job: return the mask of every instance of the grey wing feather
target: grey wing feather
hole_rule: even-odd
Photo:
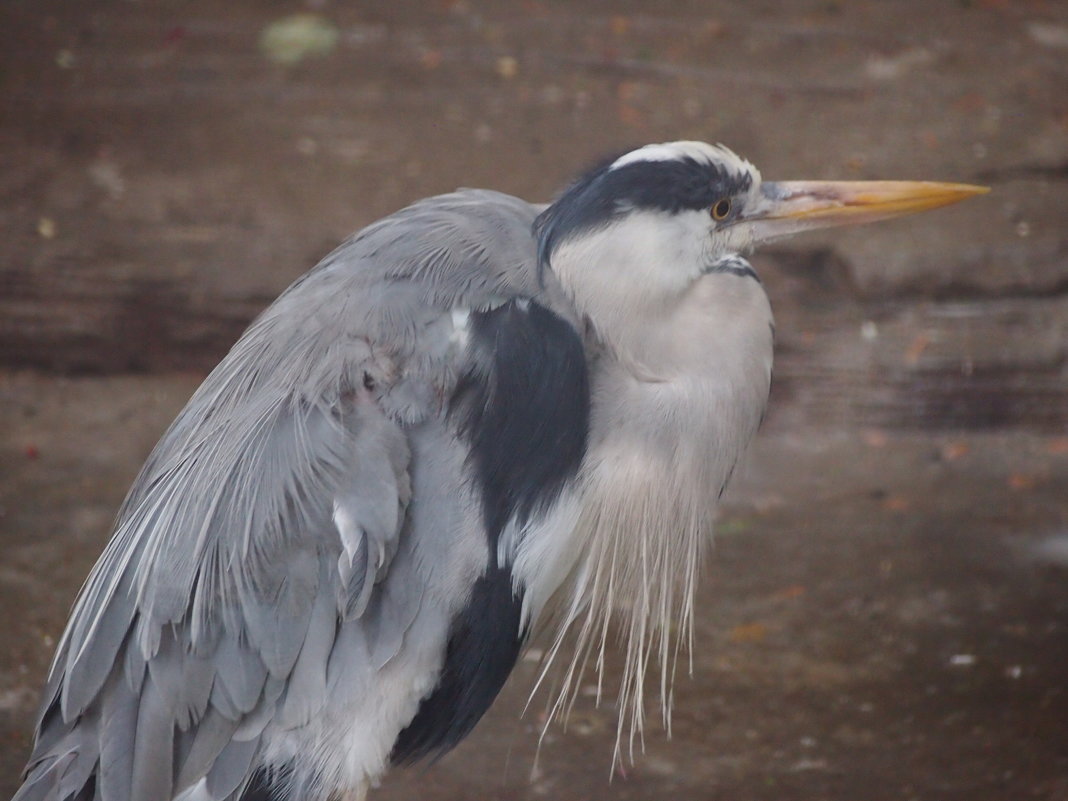
[[[84,587],[57,651],[26,783],[15,799],[69,798],[80,791],[95,763],[98,796],[108,801],[167,801],[204,777],[211,798],[222,800],[240,791],[254,766],[261,730],[273,716],[290,727],[310,720],[328,698],[337,648],[349,648],[377,666],[385,663],[403,641],[404,618],[396,616],[388,632],[338,624],[363,615],[397,548],[411,491],[406,427],[441,411],[460,368],[449,310],[489,308],[515,296],[536,298],[567,318],[573,316],[555,284],[539,279],[530,229],[537,209],[517,199],[491,192],[465,191],[421,202],[358,233],[285,292],[252,326],[202,385],[153,451],[124,504],[115,534]]]
[[[267,668],[259,654],[247,648],[235,637],[226,637],[221,639],[214,661],[217,672],[210,697],[212,705],[227,712],[229,717],[236,720],[254,708],[263,689],[267,676]]]
[[[301,651],[285,685],[284,695],[279,709],[279,723],[287,729],[305,724],[321,710],[327,699],[326,688],[326,673],[329,656],[334,645],[338,620],[338,614],[335,599],[325,592],[319,594],[311,611],[308,628]],[[329,567],[324,563],[324,572]]]
[[[97,782],[101,797],[105,799],[129,799],[129,783],[133,773],[134,745],[136,734],[139,703],[139,697],[126,689],[120,680],[113,678],[109,689],[102,693],[99,732],[99,763]],[[66,797],[64,792],[59,798]]]
[[[258,744],[255,740],[244,741],[238,740],[231,740],[220,753],[206,777],[206,788],[210,798],[223,799],[228,798],[242,787],[248,780]]]
[[[168,799],[172,797],[173,765],[173,742],[176,728],[174,710],[168,708],[166,700],[152,681],[151,674],[146,681],[139,698],[132,768],[128,797],[132,799]]]

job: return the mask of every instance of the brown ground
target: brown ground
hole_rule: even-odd
[[[534,666],[523,664],[499,703],[464,745],[436,766],[391,777],[377,799],[450,799],[1068,799],[1068,173],[1068,5],[1056,1],[667,2],[609,4],[556,2],[318,3],[8,0],[0,9],[0,541],[0,795],[13,790],[27,751],[36,695],[67,609],[108,534],[111,517],[141,460],[202,376],[259,308],[353,229],[416,198],[462,185],[488,186],[543,200],[593,157],[634,144],[681,137],[724,141],[754,160],[769,177],[888,177],[980,181],[994,186],[991,196],[920,218],[791,242],[757,260],[778,313],[779,350],[772,412],[747,467],[730,491],[703,591],[693,678],[679,679],[673,738],[650,730],[644,754],[609,784],[614,710],[584,702],[566,733],[551,727],[533,769],[541,706],[519,717]],[[329,53],[282,66],[259,45],[263,27],[298,10],[318,13],[340,34]]]

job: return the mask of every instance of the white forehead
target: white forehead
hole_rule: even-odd
[[[733,172],[742,173],[751,173],[758,177],[759,173],[753,165],[723,145],[713,145],[698,141],[678,141],[647,145],[620,156],[609,168],[613,170],[631,164],[642,162],[682,160],[690,159],[701,162],[719,164]]]

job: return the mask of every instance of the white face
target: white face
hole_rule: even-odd
[[[583,298],[612,299],[612,303],[624,313],[662,303],[668,303],[711,272],[715,264],[730,255],[748,252],[754,242],[751,225],[734,224],[741,210],[759,203],[761,180],[759,170],[724,147],[698,142],[677,142],[645,146],[626,154],[610,164],[609,172],[646,163],[691,161],[715,166],[719,172],[747,185],[735,194],[711,195],[701,208],[670,211],[653,208],[639,208],[622,199],[616,207],[625,213],[600,226],[580,233],[562,243],[553,254],[553,268],[564,284],[574,290],[576,302],[582,305]]]
[[[553,259],[554,270],[562,282],[573,289],[580,304],[583,296],[613,297],[617,303],[643,305],[660,298],[666,300],[686,290],[692,282],[703,276],[702,267],[715,259],[717,240],[712,222],[707,214],[689,211],[671,214],[646,210],[634,210],[612,224],[573,238],[561,245]]]
[[[760,172],[725,148],[692,141],[648,146],[622,156],[609,166],[598,184],[578,199],[601,210],[603,214],[552,244],[551,267],[578,307],[608,343],[645,363],[663,366],[677,360],[698,361],[710,338],[723,339],[726,320],[747,330],[734,313],[743,307],[751,313],[760,339],[765,339],[771,314],[761,285],[745,261],[736,256],[752,245],[752,227],[735,221],[746,206],[754,207],[760,197]],[[566,210],[580,219],[586,207],[577,207]],[[614,181],[613,171],[626,170]]]

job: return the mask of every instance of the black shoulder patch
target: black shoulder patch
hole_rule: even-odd
[[[513,591],[511,573],[506,569],[494,566],[476,581],[468,604],[454,621],[438,686],[421,704],[414,718],[398,736],[391,754],[391,763],[395,765],[409,763],[428,756],[440,757],[460,742],[473,728],[493,702],[514,666],[524,639],[519,632],[522,601]]]
[[[492,310],[471,314],[473,365],[461,378],[451,400],[449,414],[457,420],[461,436],[469,443],[475,476],[482,496],[484,520],[493,553],[500,533],[513,516],[523,523],[556,499],[567,480],[574,476],[585,454],[589,422],[589,386],[585,354],[580,336],[566,321],[534,302],[512,301]]]
[[[489,556],[486,573],[476,581],[467,605],[453,621],[439,683],[395,742],[391,756],[393,765],[444,754],[468,734],[495,699],[513,667],[526,636],[521,627],[522,597],[507,566],[497,563],[497,545],[504,527],[514,518],[523,524],[552,503],[579,467],[586,450],[589,416],[589,389],[584,350],[579,335],[567,322],[535,302],[513,301],[492,310],[470,315],[472,367],[460,378],[448,411],[470,448],[470,467],[480,492]]]

